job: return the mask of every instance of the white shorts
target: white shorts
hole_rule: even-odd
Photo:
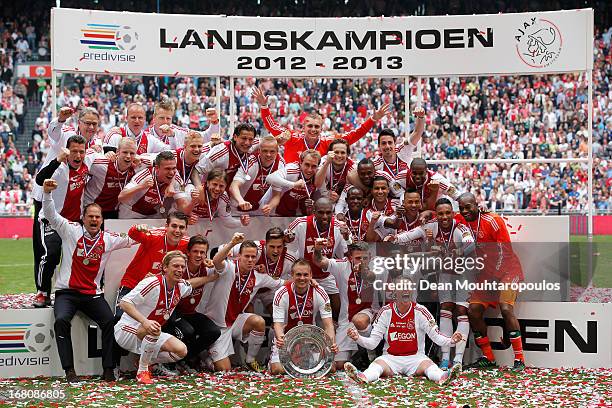
[[[353,323],[343,322],[336,330],[336,343],[340,352],[335,355],[335,361],[347,361],[347,358],[339,358],[342,353],[343,357],[347,357],[344,355],[347,351],[350,359],[353,351],[358,350],[357,343],[353,340],[347,335],[347,331],[350,327],[354,327]]]
[[[141,354],[142,340],[138,338],[136,334],[137,328],[123,324],[121,325],[117,324],[114,328],[114,335],[117,342],[120,347],[126,350],[137,354]],[[161,332],[156,345],[155,356],[157,354],[166,341],[173,337],[172,335],[164,332]]]
[[[430,360],[425,354],[418,353],[413,355],[407,356],[397,356],[388,354],[384,354],[376,359],[374,362],[381,361],[387,364],[394,374],[401,375],[411,376],[416,372],[419,366],[423,361]]]
[[[334,276],[330,274],[329,276],[323,279],[315,279],[319,285],[328,295],[339,294],[339,290],[338,290]]]
[[[438,297],[439,303],[454,303],[460,306],[468,307],[469,305],[468,301],[469,295],[469,291],[466,289],[460,289],[456,286],[458,282],[468,279],[467,273],[460,275],[445,273],[438,273],[438,283],[441,284],[449,285],[453,288],[451,290],[441,289],[438,290]]]
[[[217,362],[234,354],[233,340],[238,340],[243,343],[246,343],[248,336],[243,336],[243,329],[249,317],[255,314],[251,313],[240,313],[231,327],[221,328],[221,335],[209,349],[209,353],[213,362]]]

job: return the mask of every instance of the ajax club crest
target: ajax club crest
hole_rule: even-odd
[[[532,18],[523,22],[517,30],[515,37],[516,43],[516,50],[519,57],[528,67],[541,68],[549,66],[559,57],[562,47],[562,36],[560,30],[552,21],[539,18]]]

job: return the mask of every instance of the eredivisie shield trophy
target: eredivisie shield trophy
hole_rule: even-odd
[[[331,369],[334,359],[334,353],[331,348],[333,343],[332,341],[322,328],[314,325],[306,324],[290,329],[285,335],[284,345],[279,351],[279,359],[285,370],[292,378],[319,378],[327,374]]]

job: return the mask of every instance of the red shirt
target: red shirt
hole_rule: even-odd
[[[322,157],[327,154],[329,146],[335,138],[330,137],[322,138],[313,146],[307,146],[304,133],[299,131],[292,130],[290,139],[284,145],[284,158],[286,163],[299,162],[300,155],[304,150],[313,149],[318,150]],[[374,124],[373,118],[368,118],[360,127],[345,134],[339,138],[347,140],[350,145],[354,144],[369,132]],[[273,136],[277,136],[284,132],[286,129],[277,123],[271,115],[269,108],[266,107],[261,110],[262,119],[266,128]]]
[[[119,286],[121,286],[133,289],[146,275],[148,272],[157,273],[161,271],[161,263],[164,256],[168,251],[178,250],[186,254],[189,237],[183,237],[177,245],[172,245],[166,242],[166,228],[159,228],[143,232],[137,230],[136,226],[132,226],[128,233],[129,237],[140,243],[140,245],[134,257],[128,266]]]

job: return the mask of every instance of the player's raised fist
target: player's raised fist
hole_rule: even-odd
[[[314,247],[315,249],[320,250],[326,247],[328,243],[327,239],[325,238],[317,238],[316,240],[315,238]]]
[[[137,225],[136,226],[136,230],[140,232],[149,232],[149,226],[145,224],[139,224]]]
[[[162,133],[164,136],[168,136],[171,134],[173,134],[171,126],[167,124],[164,124],[160,126],[160,129]]]
[[[385,242],[389,242],[393,243],[397,242],[397,236],[395,234],[391,234],[384,237],[383,241]]]
[[[252,204],[248,202],[244,201],[237,205],[240,210],[247,211],[252,209]]]
[[[414,113],[413,111],[415,117],[418,118],[424,118],[425,114],[425,110],[421,107],[417,107],[416,109],[415,107]]]
[[[152,176],[150,175],[144,179],[143,186],[147,188],[153,188],[155,184]]]
[[[57,156],[56,160],[61,163],[66,162],[70,153],[70,151],[66,148],[61,148],[61,149],[58,155]]]
[[[245,234],[243,233],[235,232],[232,237],[231,242],[234,245],[236,245],[243,242],[245,239]]]
[[[277,142],[279,145],[283,145],[286,142],[291,138],[291,131],[287,130],[284,130],[280,135],[276,137]]]
[[[208,120],[211,124],[215,124],[219,123],[219,120],[217,110],[214,108],[207,108],[205,112],[205,114]]]
[[[65,122],[74,112],[74,109],[70,107],[66,106],[65,106],[60,109],[60,110],[58,114],[58,121],[61,123]]]
[[[371,222],[374,223],[382,216],[382,213],[380,211],[376,211],[372,213],[371,218]]]
[[[335,153],[332,151],[330,151],[327,153],[328,163],[332,163],[331,162],[335,157]]]
[[[44,191],[45,193],[49,193],[57,188],[58,184],[54,179],[46,179],[43,184]]]
[[[283,239],[285,243],[289,243],[293,242],[295,238],[295,234],[292,232],[285,231],[283,238]]]

